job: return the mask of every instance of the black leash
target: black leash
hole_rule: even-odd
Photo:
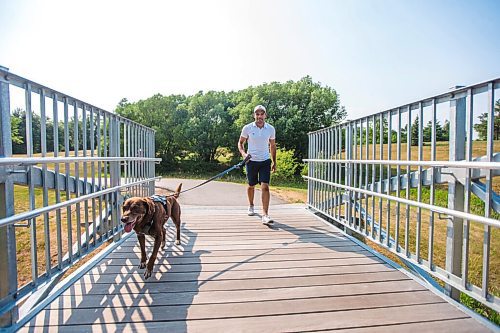
[[[207,180],[202,183],[188,189],[179,192],[179,194],[184,193],[202,186],[214,180],[222,177],[230,172],[235,169],[238,169],[242,167],[247,164],[251,157],[251,155],[247,155],[244,160],[243,160],[237,164],[226,170],[214,176]],[[173,196],[176,194],[171,194],[173,195],[168,195],[167,197]]]

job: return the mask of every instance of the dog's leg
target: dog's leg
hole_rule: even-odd
[[[145,249],[145,235],[143,234],[138,234],[137,236],[140,244],[141,254],[141,259],[139,267],[140,269],[144,269],[146,266],[147,257]]]
[[[166,245],[166,231],[163,226],[161,229],[162,235],[162,239],[161,248],[163,251]]]
[[[180,245],[181,243],[180,239],[181,229],[181,223],[180,218],[172,218],[176,227],[176,239],[175,243],[176,245]]]
[[[153,269],[155,261],[156,261],[158,251],[160,247],[161,243],[162,240],[161,235],[156,235],[155,238],[153,251],[150,258],[149,259],[146,270],[144,274],[145,279],[148,279],[152,274]]]

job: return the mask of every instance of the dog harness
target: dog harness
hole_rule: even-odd
[[[167,198],[166,196],[154,195],[149,198],[154,201],[152,202],[157,202],[161,203],[164,208],[166,212],[168,212],[167,207]],[[151,218],[151,220],[145,226],[143,229],[143,234],[145,234],[149,235],[149,232],[151,228],[153,225],[153,218]]]

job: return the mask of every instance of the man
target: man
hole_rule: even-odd
[[[242,130],[238,144],[238,149],[244,159],[248,155],[252,156],[246,166],[247,178],[248,182],[247,193],[249,203],[248,214],[250,216],[255,215],[254,206],[254,200],[255,186],[257,183],[261,184],[262,198],[262,223],[267,225],[273,222],[268,213],[270,198],[269,184],[271,171],[275,173],[276,167],[276,153],[275,128],[271,125],[265,122],[267,115],[265,106],[257,105],[254,109],[253,116],[255,121],[244,126]],[[248,141],[248,149],[245,153],[244,145]]]

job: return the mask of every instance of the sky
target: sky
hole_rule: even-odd
[[[158,93],[163,95],[180,94],[191,95],[200,91],[218,90],[233,91],[270,82],[296,81],[309,74],[314,81],[335,89],[351,120],[448,91],[451,86],[469,85],[500,77],[500,0],[329,0],[161,0],[156,1],[102,0],[0,0],[0,65],[9,68],[11,72],[75,97],[108,111],[113,111],[123,97],[134,103]]]

